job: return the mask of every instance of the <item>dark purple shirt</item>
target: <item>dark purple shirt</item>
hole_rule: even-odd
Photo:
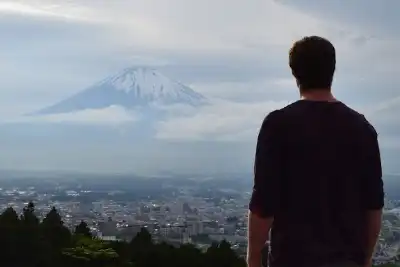
[[[351,261],[362,265],[366,257],[364,249],[365,239],[364,223],[367,210],[383,208],[384,196],[380,155],[376,131],[362,115],[340,102],[329,102],[300,100],[284,108],[271,112],[264,120],[258,136],[254,170],[254,186],[249,209],[262,217],[275,217],[271,232],[271,247],[269,261],[270,266],[304,266],[311,267],[341,261]]]

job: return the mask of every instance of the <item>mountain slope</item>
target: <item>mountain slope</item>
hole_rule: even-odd
[[[50,114],[67,113],[87,109],[100,109],[112,106],[121,106],[128,109],[140,107],[149,107],[153,105],[160,105],[183,104],[194,106],[198,106],[207,104],[207,99],[202,95],[177,81],[168,78],[154,69],[148,68],[128,68],[120,72],[107,78],[79,93],[48,107],[33,113],[33,115],[45,115]]]

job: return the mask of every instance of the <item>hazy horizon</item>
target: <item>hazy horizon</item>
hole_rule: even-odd
[[[400,173],[396,160],[400,156],[399,121],[396,117],[400,102],[397,61],[400,57],[397,51],[400,35],[394,28],[400,20],[395,11],[400,8],[400,2],[389,0],[382,4],[372,1],[355,0],[345,5],[334,0],[328,0],[323,3],[309,0],[259,0],[239,1],[217,0],[123,1],[104,2],[94,1],[64,1],[36,0],[4,1],[0,0],[0,32],[4,41],[0,43],[0,146],[0,169],[98,172],[103,173],[204,173],[251,172],[254,155],[255,139],[263,117],[269,112],[298,99],[298,92],[288,66],[288,50],[294,41],[306,35],[319,35],[330,39],[337,49],[337,70],[333,86],[334,93],[342,101],[363,113],[374,125],[379,133],[385,173]],[[173,99],[163,99],[162,103],[149,111],[122,101],[124,95],[100,83],[129,67],[144,67],[157,70],[158,93],[167,87]],[[37,117],[22,116],[54,105],[80,93],[79,99],[68,103],[68,113]],[[207,105],[192,105],[201,96],[207,99]],[[123,87],[127,80],[120,79],[117,85]],[[136,87],[146,87],[144,78]],[[133,70],[129,77],[140,77]]]

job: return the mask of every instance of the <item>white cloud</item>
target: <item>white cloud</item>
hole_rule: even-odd
[[[274,62],[271,58],[279,58],[279,62],[286,62],[287,51],[293,41],[304,35],[316,34],[325,36],[333,40],[338,50],[339,71],[343,70],[343,75],[351,67],[352,71],[369,66],[377,72],[394,70],[390,55],[397,55],[386,51],[396,51],[398,46],[394,40],[372,38],[367,29],[345,24],[338,21],[325,20],[320,15],[318,18],[272,0],[251,0],[247,1],[235,0],[175,0],[165,1],[161,0],[103,1],[88,0],[88,1],[21,0],[19,1],[0,1],[0,12],[56,19],[67,19],[71,21],[96,23],[103,30],[104,36],[103,40],[97,40],[97,43],[106,43],[117,51],[123,51],[128,54],[134,51],[161,52],[178,52],[189,57],[203,55],[207,58],[224,55],[261,62]],[[372,63],[386,54],[379,64],[360,64],[360,62]],[[72,23],[71,27],[80,27]]]
[[[88,31],[87,37],[96,42],[88,42],[70,37],[66,40],[44,50],[46,54],[72,53],[67,49],[80,50],[85,55],[96,52],[96,59],[102,54],[109,59],[117,54],[123,64],[134,64],[141,63],[135,58],[150,58],[151,63],[173,64],[179,61],[179,57],[195,60],[202,58],[206,61],[230,58],[234,58],[253,63],[261,62],[266,63],[279,72],[283,66],[287,67],[287,52],[292,42],[304,35],[318,34],[332,39],[338,50],[338,71],[347,76],[350,70],[361,74],[370,65],[371,70],[379,73],[395,69],[388,56],[378,64],[360,64],[360,62],[373,63],[386,51],[397,51],[397,46],[390,40],[374,39],[363,29],[314,17],[273,0],[253,0],[247,1],[231,0],[175,0],[165,1],[161,0],[103,1],[88,0],[88,1],[21,0],[0,2],[0,12],[19,13],[31,16],[57,19],[66,17],[70,21],[95,23],[103,34],[101,38]],[[56,49],[58,44],[60,46],[67,41],[69,46]],[[80,32],[81,28],[76,24],[70,24]],[[355,45],[357,40],[364,40],[362,45]],[[48,40],[38,47],[46,47]],[[169,55],[168,60],[161,57]],[[73,55],[79,55],[76,51]],[[125,54],[125,60],[121,59]]]
[[[266,114],[273,110],[284,106],[289,103],[285,101],[279,102],[269,101],[254,103],[239,103],[228,101],[224,101],[218,100],[211,105],[198,109],[195,114],[171,117],[165,121],[158,123],[157,131],[157,138],[163,139],[182,140],[212,140],[235,141],[248,141],[255,137],[262,122]]]
[[[399,122],[400,104],[400,97],[396,97],[379,103],[371,107],[365,108],[366,112],[365,113],[367,118],[375,127],[378,133],[381,137],[381,144],[389,148],[400,148],[400,126]],[[398,142],[397,144],[393,144],[396,139]]]
[[[371,107],[367,107],[365,111],[366,111],[368,115],[374,116],[378,115],[383,112],[390,110],[392,108],[397,107],[400,103],[400,97],[396,97],[396,98],[389,99],[382,102],[380,102],[375,105]]]
[[[193,88],[209,96],[230,99],[252,100],[252,103],[237,103],[222,101],[196,111],[176,107],[172,110],[169,119],[158,125],[158,138],[183,139],[234,139],[241,140],[255,134],[264,115],[273,107],[282,106],[283,102],[275,102],[280,94],[296,96],[295,85],[287,65],[287,52],[292,42],[302,36],[314,34],[325,36],[331,39],[337,48],[338,54],[338,78],[349,77],[368,83],[370,79],[391,79],[400,69],[396,67],[398,39],[372,38],[367,29],[314,17],[271,0],[199,0],[97,1],[93,0],[77,1],[24,0],[0,2],[0,13],[17,14],[83,23],[90,23],[102,29],[104,34],[102,38],[96,39],[96,43],[103,43],[98,55],[102,55],[104,45],[114,49],[105,49],[104,57],[112,58],[114,52],[120,52],[119,57],[126,55],[126,62],[138,63],[149,60],[148,55],[157,64],[175,64],[182,56],[188,61],[195,58],[203,58],[217,63],[219,59],[233,58],[252,63],[266,62],[273,74],[249,83],[236,83],[232,82],[192,84]],[[122,111],[101,113],[87,110],[84,115],[80,114],[69,117],[53,117],[46,120],[61,121],[104,121],[112,123],[129,120]],[[74,48],[85,54],[99,47],[90,42],[84,43],[74,40]],[[60,72],[56,75],[50,75],[57,81],[66,74]],[[53,81],[47,83],[52,90],[56,87]],[[157,55],[171,55],[167,61]],[[55,50],[53,52],[68,54],[66,50]],[[13,79],[13,83],[17,83],[25,79]],[[46,53],[52,50],[41,45]],[[51,79],[47,73],[43,79]],[[25,49],[27,55],[29,59],[29,50]],[[79,27],[74,23],[70,27]],[[46,81],[40,80],[41,86]],[[182,111],[185,116],[178,116]],[[72,69],[77,67],[70,63]]]
[[[192,84],[191,88],[203,94],[211,99],[211,105],[196,109],[185,106],[176,106],[168,108],[168,119],[157,124],[157,138],[161,139],[182,140],[210,140],[233,141],[253,141],[264,118],[270,111],[285,106],[290,102],[287,97],[289,94],[293,100],[298,96],[297,88],[294,79],[279,78],[250,83],[223,83],[201,84]],[[225,100],[227,99],[233,99],[237,101]]]
[[[271,78],[260,81],[248,82],[233,82],[211,83],[203,83],[189,84],[190,87],[206,96],[227,99],[231,99],[243,101],[253,101],[256,99],[267,99],[274,98],[285,99],[289,96],[297,96],[298,94],[297,87],[294,78]]]
[[[0,2],[0,13],[7,14],[14,14],[39,17],[51,19],[57,19],[77,21],[88,21],[87,18],[89,17],[87,12],[88,10],[82,7],[76,7],[65,2],[61,5],[56,4],[44,1],[17,1],[4,1]]]
[[[157,138],[161,139],[182,140],[210,140],[233,141],[237,142],[254,140],[264,117],[273,110],[281,108],[290,103],[290,101],[279,101],[237,102],[221,100],[215,99],[212,105],[197,109],[182,107],[175,107],[167,120],[158,123],[157,128]],[[369,121],[373,124],[381,135],[381,143],[383,148],[398,148],[400,144],[393,144],[399,140],[398,135],[400,130],[397,112],[399,108],[400,98],[394,98],[371,105],[356,105],[354,108],[365,115]],[[291,82],[284,80],[278,82],[286,87]],[[230,86],[222,88],[220,94]]]
[[[385,136],[379,135],[379,145],[381,149],[381,150],[386,149],[395,150],[399,150],[400,148],[400,139],[398,135],[391,135],[393,136],[387,135]]]
[[[109,34],[115,37],[108,40],[112,43],[121,46],[145,47],[151,49],[195,51],[222,51],[234,53],[240,52],[248,55],[252,52],[259,57],[259,52],[276,47],[287,49],[291,42],[304,35],[315,34],[335,34],[335,25],[329,25],[322,21],[271,0],[254,0],[248,1],[232,0],[209,0],[201,1],[174,0],[166,1],[160,0],[104,1],[54,1],[47,0],[36,1],[28,0],[16,2],[10,1],[0,3],[0,11],[53,18],[65,18],[71,20],[93,22],[98,23],[111,30]]]
[[[101,109],[88,109],[75,112],[68,113],[56,114],[37,116],[26,116],[11,118],[2,121],[3,123],[12,122],[45,123],[51,122],[52,123],[72,123],[76,124],[103,125],[117,125],[129,122],[135,122],[139,117],[134,113],[128,111],[121,107],[117,106],[112,106],[107,108]]]

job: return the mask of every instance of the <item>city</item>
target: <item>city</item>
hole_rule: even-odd
[[[112,176],[81,174],[65,174],[55,177],[40,178],[36,177],[23,177],[17,176],[8,179],[4,177],[0,182],[1,210],[11,206],[19,213],[29,201],[34,201],[39,218],[43,218],[53,205],[60,213],[66,226],[71,230],[83,220],[87,223],[95,237],[110,241],[121,240],[130,241],[144,227],[151,233],[155,242],[166,242],[177,246],[190,243],[205,251],[213,242],[225,240],[229,242],[234,250],[241,256],[245,255],[247,243],[246,235],[248,202],[252,183],[250,176],[243,175],[218,178],[203,178],[199,176],[188,177],[184,176],[168,177],[142,177],[126,175],[116,175]],[[386,201],[381,234],[374,259],[376,264],[395,263],[400,253],[400,200],[389,197]]]
[[[240,184],[236,184],[237,188],[228,188],[230,181],[220,181],[221,185],[216,188],[214,179],[201,181],[197,180],[189,180],[166,178],[134,178],[117,176],[110,178],[94,178],[86,177],[81,180],[77,179],[17,179],[7,182],[5,186],[1,186],[1,210],[11,206],[19,213],[31,199],[35,204],[38,215],[41,219],[54,205],[60,213],[66,226],[72,229],[83,220],[88,223],[95,236],[107,240],[130,240],[139,232],[142,227],[146,227],[154,238],[175,244],[188,243],[193,243],[205,249],[214,241],[228,240],[238,253],[244,255],[246,247],[246,215],[250,190],[240,191]]]

